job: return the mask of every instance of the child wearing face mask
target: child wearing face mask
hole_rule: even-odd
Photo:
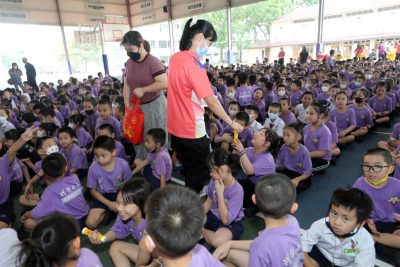
[[[254,136],[254,134],[263,128],[261,124],[257,121],[259,114],[259,109],[254,105],[249,105],[245,108],[245,112],[249,115],[250,119],[249,126]]]
[[[373,126],[373,120],[371,111],[366,107],[366,99],[367,99],[369,95],[369,90],[363,88],[355,92],[354,103],[349,106],[349,108],[353,109],[355,113],[356,117],[356,129],[350,134],[357,138],[366,135]]]
[[[83,188],[80,183],[79,178],[75,175],[68,175],[68,164],[63,155],[59,153],[53,153],[45,158],[43,161],[42,166],[45,179],[48,186],[44,191],[40,198],[40,199],[35,208],[21,216],[21,221],[26,231],[30,232],[42,218],[54,212],[59,212],[73,217],[80,222],[80,228],[83,228],[89,209],[83,194]]]
[[[275,97],[273,101],[273,103],[275,103],[279,102],[280,99],[284,97],[287,97],[287,94],[286,85],[282,84],[279,84],[277,87],[277,95],[275,95]]]
[[[8,131],[8,130],[15,129],[15,126],[7,120],[9,116],[7,110],[3,108],[0,108],[0,141],[4,140],[4,133]]]
[[[145,178],[150,184],[151,190],[155,190],[161,187],[162,188],[166,186],[170,179],[172,174],[173,167],[171,158],[167,150],[163,147],[165,143],[166,138],[166,134],[164,130],[160,128],[155,128],[148,131],[146,135],[144,144],[147,151],[149,152],[146,159],[143,161],[138,161],[132,173],[133,176],[142,171]]]
[[[279,117],[281,113],[282,107],[279,103],[272,103],[269,108],[268,111],[268,117],[265,121],[263,128],[270,129],[275,132],[279,137],[283,137],[283,129],[285,125],[284,121]]]
[[[84,117],[85,115],[84,124],[88,130],[91,135],[94,136],[95,130],[96,122],[99,117],[99,113],[96,110],[96,100],[92,97],[90,98],[85,98],[83,104],[84,111],[83,112]]]
[[[329,80],[324,80],[322,83],[321,87],[321,91],[323,91],[317,96],[317,100],[319,100],[323,99],[324,100],[328,100],[330,97],[329,91],[331,86],[332,86],[332,82]]]
[[[39,195],[33,193],[33,187],[36,182],[43,178],[44,174],[42,168],[42,161],[46,156],[59,151],[59,149],[53,137],[48,136],[44,136],[39,138],[36,142],[36,146],[37,154],[40,156],[41,160],[35,163],[34,168],[36,175],[29,181],[28,181],[23,195],[20,196],[19,201],[20,205],[31,207],[36,206],[39,200]]]
[[[240,108],[239,103],[235,101],[233,101],[228,104],[228,114],[232,121],[234,119],[235,115],[239,112]],[[225,129],[228,125],[225,122],[222,122],[222,125]],[[229,86],[228,89],[229,91]]]
[[[260,120],[263,121],[265,120],[265,110],[266,106],[264,101],[263,92],[262,88],[256,88],[254,92],[253,105],[257,106],[257,107],[260,112]]]

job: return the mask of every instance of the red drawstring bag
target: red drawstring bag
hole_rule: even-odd
[[[144,120],[144,113],[141,111],[140,106],[140,100],[141,99],[137,98],[136,99],[133,110],[131,107],[126,107],[123,128],[123,135],[124,137],[135,145],[141,144],[143,140]],[[131,102],[133,103],[133,96]]]

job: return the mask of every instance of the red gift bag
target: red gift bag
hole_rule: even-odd
[[[136,145],[141,144],[143,140],[144,120],[144,113],[141,111],[140,106],[140,100],[141,99],[137,98],[134,104],[134,108],[126,107],[123,128],[123,136],[128,140],[134,144]]]

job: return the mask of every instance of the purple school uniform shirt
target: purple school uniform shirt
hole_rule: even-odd
[[[90,167],[88,173],[87,187],[95,189],[101,193],[116,193],[118,189],[118,186],[131,177],[131,171],[128,163],[124,160],[117,157],[115,159],[115,164],[114,169],[110,172],[106,171],[100,164],[94,161]]]
[[[31,211],[31,214],[34,219],[39,219],[51,213],[55,212],[59,212],[73,217],[78,220],[87,215],[89,210],[89,206],[87,204],[83,194],[83,188],[77,176],[71,175],[57,180],[49,185],[44,191],[37,206]]]
[[[304,93],[300,90],[296,91],[291,91],[288,93],[289,97],[289,101],[291,106],[294,107],[298,105],[299,104],[301,104],[301,99],[303,94]]]
[[[84,148],[86,147],[93,142],[93,140],[92,136],[88,133],[84,127],[81,127],[76,130],[76,134],[78,142],[79,147]]]
[[[238,140],[240,140],[245,147],[251,147],[252,145],[251,140],[252,142],[253,136],[253,134],[249,128],[244,128],[244,129],[238,136]],[[224,133],[228,133],[232,135],[233,137],[233,131],[228,125],[223,131],[221,135],[220,135],[221,137]]]
[[[300,234],[300,228],[296,218],[291,215],[287,215],[288,223],[284,226],[277,228],[267,229],[259,232],[257,238],[250,244],[249,259],[249,266],[254,267],[299,267],[303,267],[303,251]]]
[[[60,110],[60,112],[65,119],[69,119],[70,117],[70,106],[69,108],[68,104],[64,104],[66,105],[61,106],[59,112]]]
[[[329,93],[327,93],[321,92],[323,93],[319,93],[316,98],[318,100],[328,100],[330,97]]]
[[[232,185],[224,189],[224,197],[225,203],[227,207],[228,211],[228,221],[227,226],[233,223],[241,220],[244,218],[243,207],[243,198],[244,194],[242,186],[236,181]],[[217,218],[221,220],[221,219],[218,207],[218,199],[217,194],[215,190],[215,186],[214,179],[211,179],[207,190],[207,196],[212,200],[212,204],[210,210]]]
[[[331,160],[332,154],[331,143],[332,145],[332,136],[329,129],[328,128],[325,124],[321,124],[319,128],[314,130],[311,130],[311,125],[309,124],[304,127],[303,132],[304,140],[304,144],[310,152],[317,151],[325,151],[329,152],[321,159],[327,160],[327,161]]]
[[[191,257],[192,255],[191,261],[188,267],[223,267],[224,265],[209,253],[209,252],[206,248],[199,244],[197,244],[191,251]]]
[[[68,163],[70,169],[87,169],[88,165],[86,155],[83,151],[77,144],[73,144],[71,148],[69,150],[64,148],[60,148],[60,153],[63,154]]]
[[[60,123],[64,124],[64,117],[62,113],[60,111],[56,110],[55,111],[55,116]]]
[[[96,124],[95,129],[97,133],[97,131],[100,126],[104,124],[108,124],[112,125],[115,133],[116,138],[119,139],[123,136],[122,135],[120,124],[119,121],[115,118],[114,117],[110,117],[104,120],[99,117],[96,122]]]
[[[244,107],[251,104],[252,102],[254,90],[253,87],[247,86],[239,86],[237,89],[237,98],[238,102],[241,107]]]
[[[357,128],[366,127],[370,127],[374,125],[371,111],[366,107],[361,108],[357,108],[354,104],[350,104],[349,108],[354,110],[356,117],[356,126]]]
[[[81,113],[85,116],[84,123],[87,128],[93,131],[95,130],[97,119],[99,118],[99,114],[97,111],[92,114],[88,114],[85,112]]]
[[[400,163],[397,163],[395,169],[395,171],[393,175],[395,178],[400,180]]]
[[[116,236],[116,238],[121,239],[123,239],[127,237],[131,234],[138,243],[142,238],[142,233],[146,228],[146,220],[142,219],[139,225],[135,226],[132,220],[123,221],[119,215],[118,215],[114,224],[111,228],[110,231],[111,231],[115,232]]]
[[[11,174],[12,176],[11,181],[19,183],[22,183],[23,181],[24,176],[23,175],[23,169],[27,167],[26,166],[20,159],[16,158],[15,159],[11,165]]]
[[[252,181],[255,185],[257,183],[260,178],[268,174],[272,174],[275,173],[275,162],[273,157],[271,153],[267,152],[265,152],[257,154],[254,153],[254,149],[253,147],[249,147],[245,149],[245,152],[248,158],[252,165],[254,171],[254,175],[250,177],[251,183]]]
[[[329,116],[331,121],[336,124],[338,133],[339,133],[344,130],[351,126],[356,126],[356,116],[354,110],[352,109],[347,108],[346,112],[341,113],[336,110],[336,109],[331,111]]]
[[[312,164],[310,154],[307,148],[303,145],[301,145],[294,155],[291,154],[287,145],[285,143],[281,148],[279,154],[277,158],[277,166],[281,168],[285,168],[292,171],[296,172],[300,174],[312,174]]]
[[[151,167],[152,172],[154,176],[158,179],[160,179],[161,175],[165,175],[165,181],[169,181],[172,174],[173,169],[172,162],[171,158],[168,152],[165,148],[161,148],[159,152],[155,153],[148,153],[146,160],[147,160]]]
[[[371,198],[373,202],[373,210],[370,217],[373,221],[394,222],[398,221],[394,218],[394,213],[400,213],[400,203],[399,199],[400,193],[400,180],[389,176],[388,183],[381,188],[375,188],[367,183],[363,176],[358,178],[352,187],[358,188],[368,194]]]
[[[388,91],[387,96],[391,98],[392,102],[392,105],[391,110],[394,110],[395,109],[397,105],[397,101],[396,96],[394,93],[390,92],[389,93]]]
[[[68,104],[70,111],[76,111],[77,109],[77,105],[75,101],[71,100],[68,102]]]
[[[385,112],[390,112],[392,109],[392,100],[390,97],[386,96],[382,99],[378,99],[378,98],[376,95],[369,99],[369,104],[374,111],[378,113]]]
[[[103,266],[99,258],[96,253],[87,248],[81,248],[79,258],[76,267],[101,267]]]
[[[276,96],[274,92],[272,91],[267,91],[265,95],[265,101],[266,109],[273,103]]]
[[[392,131],[391,137],[397,139],[395,140],[400,140],[400,123],[399,123],[395,124],[395,125],[393,129],[393,133]]]
[[[297,121],[297,120],[294,114],[290,111],[289,110],[286,116],[284,116],[282,112],[280,116],[280,118],[284,121],[285,125],[287,125],[291,123],[296,123]]]
[[[119,141],[115,141],[116,149],[116,156],[119,158],[121,158],[127,161],[128,159],[127,155],[126,155],[124,146]]]
[[[8,157],[6,153],[6,155],[0,159],[0,204],[2,204],[8,200],[10,191],[10,185],[12,177],[12,170],[11,166],[14,164],[14,160],[10,162]]]
[[[330,121],[326,124],[326,125],[330,131],[331,133],[331,140],[332,144],[337,144],[338,142],[338,133],[336,125]]]

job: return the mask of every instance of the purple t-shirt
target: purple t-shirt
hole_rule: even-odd
[[[199,244],[198,244],[192,249],[191,254],[192,256],[191,261],[188,267],[223,267],[224,265],[209,253],[209,252],[206,248]]]
[[[289,91],[288,96],[289,94],[289,101],[291,106],[294,107],[298,105],[299,104],[301,104],[301,100],[303,93],[300,89],[299,91]]]
[[[337,144],[338,142],[338,133],[336,125],[330,121],[326,124],[326,125],[330,131],[332,136],[332,144]]]
[[[400,180],[400,163],[397,163],[395,169],[394,175],[393,176],[398,179]]]
[[[284,116],[282,112],[280,116],[280,118],[284,121],[285,125],[287,125],[291,123],[296,123],[297,121],[297,120],[294,114],[290,111],[289,110],[286,116]]]
[[[386,96],[382,99],[378,99],[378,98],[376,95],[369,99],[369,104],[374,111],[378,113],[385,112],[390,112],[392,109],[392,100],[390,97]]]
[[[0,159],[0,178],[1,176],[0,183],[0,204],[2,204],[8,200],[10,191],[10,186],[12,175],[12,170],[11,166],[14,164],[14,160],[10,162],[8,157],[6,153],[6,155]]]
[[[328,100],[330,97],[329,93],[327,93],[321,92],[323,93],[319,93],[316,98],[318,100]]]
[[[321,159],[327,160],[327,161],[331,160],[332,154],[332,150],[331,146],[332,142],[332,136],[329,129],[328,128],[325,124],[321,124],[319,128],[314,130],[311,130],[311,125],[309,124],[304,127],[303,132],[304,140],[304,144],[310,152],[317,151],[325,151],[329,152]]]
[[[254,175],[248,178],[255,184],[257,183],[260,178],[268,174],[272,174],[275,173],[275,162],[273,157],[271,153],[267,152],[256,154],[254,153],[254,149],[253,147],[249,147],[245,149],[245,152],[248,158],[252,165],[254,171]]]
[[[134,227],[133,220],[131,220],[123,221],[119,215],[118,215],[114,224],[111,228],[110,231],[111,231],[115,232],[116,236],[116,238],[121,239],[128,237],[130,233],[138,243],[142,238],[142,233],[146,228],[146,220],[142,219],[139,225]]]
[[[76,130],[76,134],[78,142],[78,144],[81,148],[85,148],[87,146],[91,143],[93,142],[93,140],[92,136],[88,133],[84,127],[80,127],[80,128]]]
[[[57,110],[55,110],[55,116],[60,123],[64,124],[64,117],[61,112],[60,112]]]
[[[26,168],[26,166],[20,159],[16,158],[15,159],[11,165],[12,172],[12,176],[11,181],[19,183],[22,183],[23,181],[24,176],[23,175],[23,168]]]
[[[118,189],[118,186],[128,179],[132,176],[130,168],[128,164],[125,160],[115,157],[115,164],[114,169],[110,172],[106,171],[100,164],[94,161],[90,167],[88,173],[87,183],[87,187],[96,189],[99,193],[116,193]]]
[[[296,172],[300,174],[312,174],[312,164],[310,154],[307,148],[303,145],[301,145],[294,155],[291,154],[287,145],[285,143],[281,148],[277,160],[277,166],[280,168],[285,168],[292,171]]]
[[[128,158],[125,152],[125,149],[123,145],[119,141],[115,141],[116,151],[116,156],[125,160],[128,160]]]
[[[373,210],[370,217],[373,221],[394,222],[398,221],[393,217],[394,213],[400,213],[400,203],[399,199],[400,195],[400,180],[390,177],[386,185],[381,188],[375,188],[370,185],[365,181],[364,177],[360,177],[354,184],[353,187],[357,188],[363,191],[369,195],[373,201]]]
[[[352,109],[347,108],[346,112],[341,113],[336,110],[336,109],[331,111],[329,116],[331,121],[336,124],[338,133],[339,133],[344,130],[351,126],[356,126],[356,118],[354,110]]]
[[[87,204],[83,194],[83,188],[77,176],[71,175],[57,180],[49,185],[44,191],[37,206],[31,211],[32,217],[35,219],[39,219],[53,212],[59,212],[68,215],[72,216],[78,220],[87,215],[89,210],[89,206]]]
[[[90,130],[94,131],[96,126],[97,119],[99,118],[99,114],[97,111],[92,114],[90,114],[90,115],[85,112],[82,113],[85,117],[84,123],[86,127]]]
[[[159,152],[157,153],[148,153],[146,160],[147,160],[151,167],[153,175],[159,180],[161,175],[165,175],[166,182],[167,181],[169,181],[172,174],[173,169],[172,162],[171,158],[168,152],[165,148],[161,148]]]
[[[360,109],[361,108],[358,108],[353,104],[349,106],[349,108],[354,110],[356,117],[356,127],[358,128],[365,127],[369,126],[370,127],[374,125],[371,111],[368,108],[364,107]]]
[[[88,165],[86,155],[83,151],[77,144],[73,144],[71,148],[68,150],[64,148],[60,148],[60,153],[63,154],[68,163],[70,169],[88,169]]]
[[[122,134],[119,121],[115,118],[114,117],[110,117],[104,120],[99,117],[96,122],[95,131],[96,129],[96,135],[98,130],[98,129],[101,125],[105,124],[109,124],[114,127],[113,128],[115,133],[116,138],[119,139],[122,137]]]
[[[245,147],[252,147],[252,143],[251,142],[253,138],[253,134],[251,130],[248,128],[244,128],[244,129],[238,136],[238,140],[240,140]],[[221,137],[224,133],[228,133],[232,135],[233,137],[233,131],[228,125],[223,131],[221,135],[220,135]]]
[[[59,112],[60,110],[60,112],[65,119],[69,119],[70,117],[70,108],[68,104],[64,104],[66,105],[61,106]]]
[[[251,244],[249,254],[249,266],[254,267],[299,267],[303,267],[303,251],[300,234],[300,228],[296,218],[291,215],[287,215],[288,219],[288,223],[284,226],[277,228],[267,229],[259,232],[257,237]]]
[[[228,211],[228,225],[241,220],[244,218],[243,207],[243,198],[244,194],[242,186],[235,180],[234,184],[225,189],[223,194],[224,196],[225,203],[227,207]],[[215,184],[213,179],[211,179],[207,191],[207,195],[212,201],[212,205],[210,210],[217,218],[221,219],[218,208],[218,199],[217,194],[215,190]]]
[[[391,137],[397,139],[395,140],[400,140],[400,123],[399,123],[395,124],[395,125],[393,129],[393,133],[392,131]]]
[[[101,267],[103,266],[99,258],[96,253],[87,248],[81,248],[79,258],[76,267]]]
[[[239,86],[237,89],[237,98],[238,102],[241,107],[244,107],[251,104],[252,102],[254,90],[253,87],[247,86]]]
[[[273,91],[267,91],[265,95],[265,104],[267,109],[271,104],[272,104],[274,100],[276,95],[275,94]]]

